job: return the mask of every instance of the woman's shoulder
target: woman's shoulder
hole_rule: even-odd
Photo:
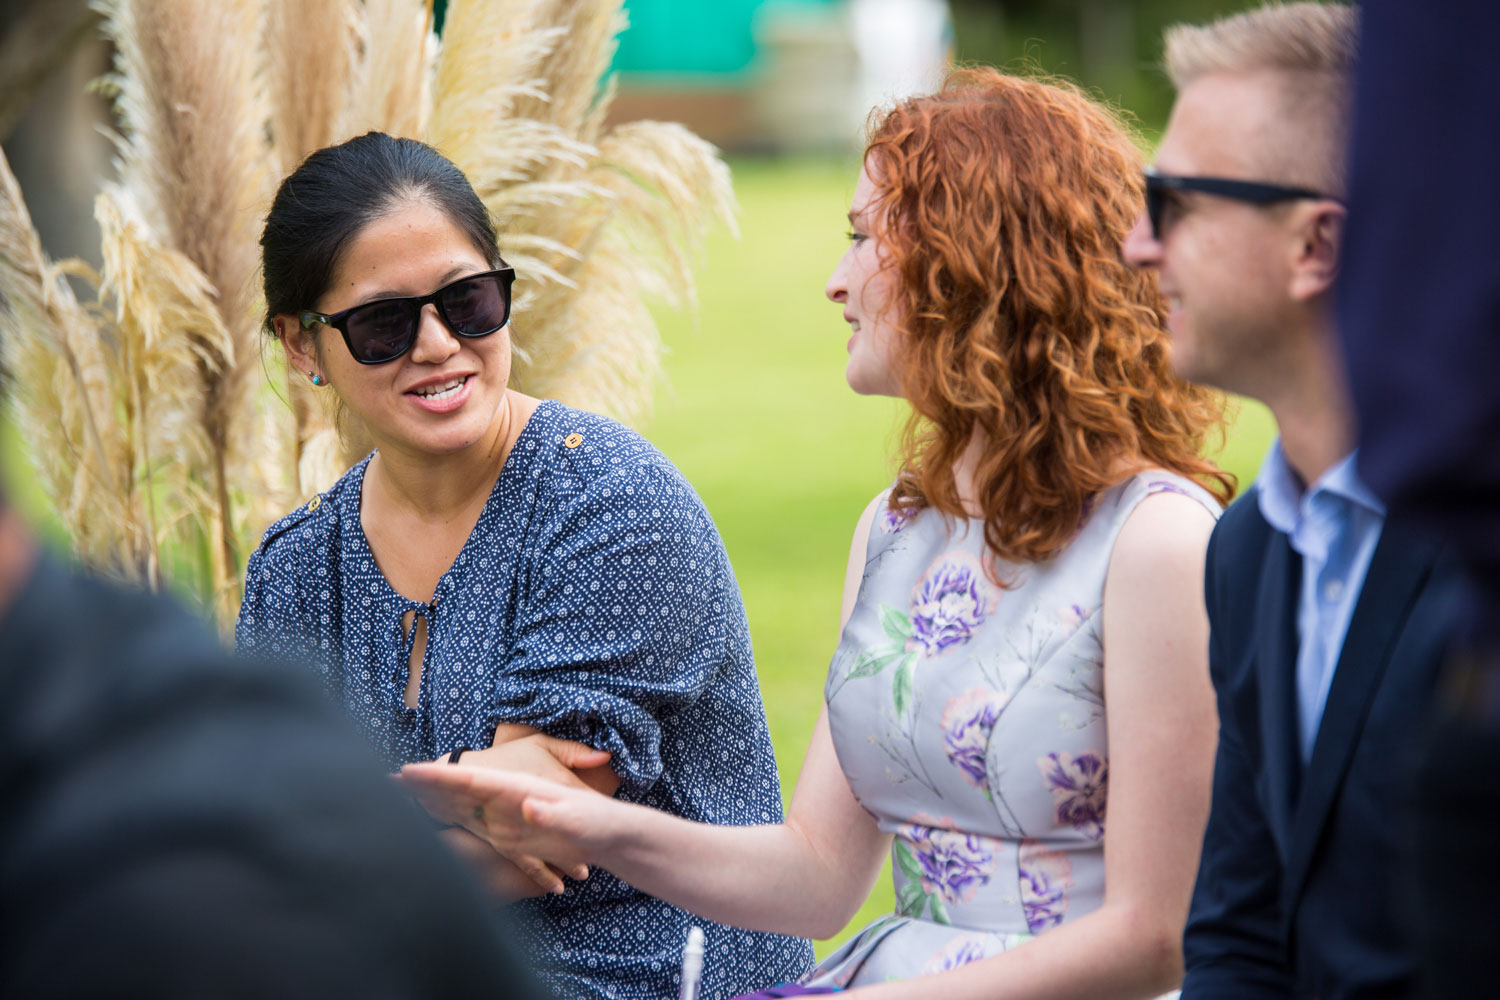
[[[592,478],[618,469],[667,462],[662,453],[639,433],[614,418],[569,406],[554,400],[545,400],[531,418],[539,424],[541,433],[533,436],[551,447],[554,453],[582,475]]]
[[[630,498],[647,505],[679,495],[690,497],[693,504],[702,506],[696,494],[670,460],[643,436],[615,419],[548,400],[533,414],[532,421],[539,423],[517,443],[539,453],[535,457],[549,474],[543,477],[545,488],[565,500],[569,497],[586,501],[613,500],[624,502]]]
[[[339,510],[352,495],[357,496],[369,458],[368,456],[347,471],[328,489],[315,494],[297,508],[271,524],[262,535],[256,554],[260,558],[293,559],[309,546],[324,542],[336,532],[339,524]]]
[[[908,572],[915,563],[954,546],[966,544],[970,523],[948,517],[930,507],[893,503],[894,482],[875,495],[862,511],[855,525],[849,572],[871,573],[879,566],[883,574]],[[904,552],[894,566],[888,558]],[[983,538],[981,527],[978,537]]]
[[[1144,566],[1148,575],[1178,563],[1200,568],[1207,540],[1222,509],[1214,495],[1188,477],[1158,469],[1140,472],[1114,488],[1117,496],[1114,513],[1110,520],[1115,541],[1112,547],[1111,564],[1118,566]]]
[[[1215,497],[1191,478],[1158,468],[1149,468],[1134,473],[1093,496],[1087,502],[1077,532],[1055,562],[1059,573],[1076,574],[1087,566],[1090,578],[1110,564],[1140,562],[1143,553],[1147,561],[1181,558],[1201,560],[1203,545],[1222,509]]]
[[[1119,518],[1127,516],[1146,501],[1151,500],[1154,508],[1169,507],[1189,513],[1199,508],[1215,520],[1222,514],[1223,506],[1209,490],[1188,476],[1160,468],[1148,468],[1135,473],[1099,495],[1096,506],[1100,509],[1113,508]]]

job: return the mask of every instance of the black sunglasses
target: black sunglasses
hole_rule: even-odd
[[[467,338],[478,338],[494,333],[508,322],[511,305],[511,290],[515,275],[513,267],[503,266],[497,269],[462,277],[424,296],[386,298],[365,303],[331,315],[305,310],[298,315],[304,329],[318,323],[338,329],[355,361],[372,366],[394,360],[409,352],[416,340],[423,308],[431,302],[443,321],[454,334]]]
[[[1300,199],[1331,200],[1342,203],[1340,199],[1310,189],[1224,178],[1162,174],[1149,166],[1145,171],[1146,212],[1154,239],[1160,239],[1162,235],[1162,218],[1168,199],[1168,194],[1174,192],[1195,192],[1262,205]]]

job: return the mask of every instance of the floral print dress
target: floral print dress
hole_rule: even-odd
[[[1119,529],[1138,503],[1156,492],[1175,492],[1196,499],[1217,517],[1219,506],[1204,489],[1184,478],[1155,470],[1135,476],[1095,497],[1075,539],[1047,564],[1001,564],[1002,590],[985,575],[982,522],[957,523],[929,509],[908,518],[881,503],[872,528],[859,598],[831,664],[826,693],[833,740],[853,793],[891,835],[897,912],[874,922],[827,959],[803,981],[819,985],[856,986],[944,971],[1009,949],[1100,906],[1105,885],[1103,848],[1109,767],[1103,686],[1102,597],[1109,561]]]

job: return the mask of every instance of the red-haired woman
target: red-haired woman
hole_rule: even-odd
[[[853,199],[851,244],[826,287],[852,329],[846,378],[857,392],[904,396],[913,409],[895,485],[872,501],[856,527],[845,590],[843,634],[827,679],[826,701],[784,826],[709,827],[593,794],[478,770],[420,767],[408,773],[420,793],[507,850],[602,866],[635,886],[716,921],[819,938],[837,933],[864,900],[888,850],[894,860],[898,912],[872,924],[822,964],[810,982],[860,988],[860,997],[1149,997],[1174,987],[1181,975],[1180,941],[1208,799],[1216,729],[1201,592],[1206,541],[1233,481],[1199,456],[1205,435],[1221,423],[1220,402],[1172,375],[1162,299],[1151,279],[1121,264],[1120,245],[1141,207],[1141,159],[1118,120],[1073,87],[976,70],[955,75],[940,93],[903,102],[877,121]],[[898,982],[938,973],[942,984]]]

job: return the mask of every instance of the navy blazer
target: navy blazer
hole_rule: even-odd
[[[1187,969],[1183,998],[1321,997],[1325,1000],[1408,996],[1414,988],[1414,962],[1406,928],[1407,908],[1397,875],[1403,830],[1398,814],[1406,758],[1433,691],[1454,606],[1453,574],[1438,562],[1436,548],[1406,537],[1388,521],[1378,543],[1342,649],[1310,761],[1304,768],[1296,744],[1295,676],[1301,556],[1262,518],[1254,489],[1228,509],[1211,535],[1204,586],[1211,629],[1210,666],[1221,720],[1211,808],[1184,944]]]

